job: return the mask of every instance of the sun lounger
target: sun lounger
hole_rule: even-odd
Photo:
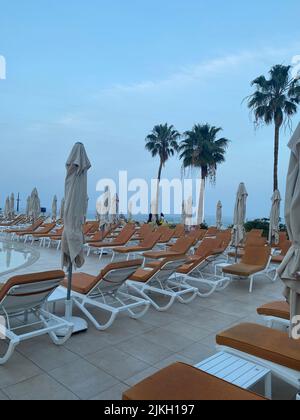
[[[147,259],[152,259],[157,260],[166,258],[170,258],[178,256],[186,255],[194,245],[195,239],[194,237],[185,237],[177,240],[177,242],[173,245],[166,251],[156,252],[157,251],[144,253],[143,256]]]
[[[75,304],[92,323],[99,330],[106,330],[113,324],[118,315],[125,312],[129,314],[131,318],[138,319],[145,315],[148,310],[150,305],[148,301],[131,295],[128,292],[126,281],[142,264],[143,260],[134,260],[127,262],[113,263],[104,268],[97,277],[82,273],[74,274],[72,281],[72,297]],[[109,318],[104,321],[100,321],[98,317],[96,319],[95,310],[102,312]],[[67,279],[62,285],[67,286]],[[93,308],[93,312],[89,309]]]
[[[59,286],[65,275],[63,271],[50,271],[52,272],[39,273],[13,277],[0,289],[0,314],[6,322],[6,330],[4,334],[8,343],[8,347],[6,352],[0,359],[0,364],[5,364],[12,355],[17,345],[24,341],[46,334],[48,334],[52,340],[56,345],[63,345],[71,335],[73,330],[73,325],[51,314],[45,309],[45,305],[48,298]],[[59,338],[56,333],[62,330],[66,333],[63,338]]]
[[[249,292],[252,293],[254,281],[256,276],[261,275],[265,275],[269,277],[268,269],[271,261],[271,249],[267,246],[262,247],[248,247],[240,263],[236,264],[223,268],[223,273],[228,275],[246,279],[250,279],[250,285]],[[274,282],[276,279],[270,279]]]
[[[222,246],[222,239],[205,238],[196,251],[194,255],[188,258],[184,265],[179,268],[176,273],[177,277],[182,277],[186,283],[197,288],[199,297],[208,297],[216,291],[224,290],[231,282],[230,277],[220,276],[210,274],[202,271],[211,262],[210,257],[214,255],[214,251]]]
[[[175,230],[164,226],[163,226],[158,229],[159,230],[157,231],[161,233],[161,237],[158,243],[161,247],[165,247],[169,244],[171,243],[172,239],[175,239]]]
[[[49,242],[48,247],[49,249],[53,243],[56,244],[57,244],[57,250],[61,249],[60,248],[63,234],[64,227],[63,226],[60,230],[59,228],[59,232],[53,233],[51,236],[50,234],[48,238]],[[88,234],[93,227],[94,225],[91,223],[87,223],[83,225],[83,234],[84,236]]]
[[[130,247],[124,247],[114,248],[113,251],[114,255],[118,254],[127,256],[128,261],[133,253],[134,258],[135,257],[139,256],[143,253],[147,251],[151,251],[157,244],[162,234],[158,231],[156,231],[149,234],[147,235],[143,241],[141,241],[139,245]]]
[[[261,306],[257,310],[257,314],[265,318],[266,324],[268,327],[272,328],[276,325],[284,328],[285,330],[290,327],[290,308],[289,304],[285,301],[274,301],[276,302],[271,302]]]
[[[43,228],[39,229],[35,232],[28,236],[26,241],[31,239],[32,241],[32,246],[35,241],[41,241],[41,246],[43,243],[46,236],[51,233],[56,226],[56,222],[54,222],[49,224]]]
[[[209,227],[209,228],[206,233],[206,237],[216,237],[216,236],[219,232],[218,228],[216,227]]]
[[[217,337],[217,343],[221,351],[235,355],[251,362],[254,362],[270,370],[273,375],[294,387],[299,391],[300,389],[300,341],[291,339],[286,332],[279,331],[255,324],[242,324],[221,333]]]
[[[179,225],[177,225],[174,231],[173,237],[176,239],[178,239],[184,236],[185,236],[185,226],[181,224]]]
[[[194,367],[181,363],[175,363],[144,380],[130,389],[123,393],[123,401],[263,401],[264,398],[217,378]]]
[[[113,260],[115,255],[113,250],[117,248],[120,248],[126,246],[132,239],[134,235],[135,231],[135,226],[131,224],[127,224],[123,229],[117,237],[110,242],[105,242],[91,243],[87,244],[93,249],[96,250],[100,253],[99,258],[100,259],[102,258],[104,251],[108,252],[112,252],[112,262]]]
[[[14,239],[16,235],[22,235],[24,232],[25,236],[29,231],[29,234],[34,232],[43,225],[44,221],[42,218],[40,218],[34,223],[30,226],[26,228],[22,229],[18,229],[8,230],[4,232],[12,235],[12,240]]]
[[[267,245],[267,240],[264,238],[257,236],[251,236],[247,238],[245,242],[245,246],[243,248],[239,248],[238,251],[230,252],[227,255],[229,260],[232,258],[236,258],[241,259],[245,254],[245,249],[250,246],[251,247],[263,247]]]
[[[155,268],[141,268],[134,273],[127,282],[130,290],[132,290],[143,298],[149,301],[154,308],[159,311],[167,311],[175,302],[177,300],[181,303],[185,304],[189,303],[195,299],[199,290],[187,284],[183,281],[177,279],[174,275],[179,268],[185,262],[186,257],[182,255],[180,256],[170,257],[163,260],[158,263]],[[167,303],[162,302],[161,297],[168,299]],[[158,295],[158,299],[154,297]]]

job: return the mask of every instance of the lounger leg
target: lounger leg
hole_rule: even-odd
[[[3,365],[7,363],[12,356],[16,347],[20,344],[20,339],[14,334],[10,331],[7,331],[6,334],[7,340],[9,340],[9,343],[8,348],[6,352],[3,357],[0,357],[0,365]]]
[[[75,304],[83,313],[86,317],[90,320],[97,330],[102,331],[106,330],[111,327],[115,320],[116,320],[118,314],[117,310],[116,312],[110,312],[110,317],[107,323],[103,324],[99,324],[99,323],[96,319],[86,308],[84,303],[80,303],[76,298],[73,300]],[[90,300],[89,299],[88,304],[99,308],[96,303],[95,301],[95,303]]]
[[[163,291],[160,293],[153,288],[149,287],[148,288],[148,290],[158,294],[161,296],[169,297],[170,298],[167,304],[163,306],[159,305],[151,298],[149,296],[145,291],[147,288],[143,287],[142,289],[136,286],[131,283],[128,283],[129,288],[131,288],[137,293],[144,299],[148,301],[156,310],[160,312],[164,312],[171,308],[171,307],[174,303],[175,302],[177,297],[176,294],[169,293]]]
[[[265,381],[265,396],[267,399],[272,400],[272,374],[271,372],[266,376]]]
[[[250,284],[249,293],[252,293],[253,291],[254,280],[254,276],[251,276],[250,279]]]

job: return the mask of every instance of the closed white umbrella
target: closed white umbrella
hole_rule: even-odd
[[[15,214],[15,200],[14,193],[12,193],[10,197],[10,218],[13,219]]]
[[[278,246],[280,237],[279,235],[280,217],[280,213],[281,197],[280,193],[277,189],[273,194],[272,199],[272,205],[270,217],[269,239],[269,243],[272,245],[273,243]]]
[[[39,218],[41,211],[41,205],[37,189],[35,187],[31,195],[31,213],[34,221],[35,221]]]
[[[6,199],[4,211],[4,215],[6,219],[9,219],[10,215],[10,199],[8,196]]]
[[[216,226],[218,230],[221,230],[223,224],[222,219],[222,204],[220,200],[217,204],[216,217]]]
[[[128,221],[131,222],[132,222],[133,218],[133,202],[131,201],[129,201],[128,206]]]
[[[85,321],[77,318],[72,318],[72,302],[71,298],[72,286],[72,277],[73,265],[77,268],[81,268],[85,262],[84,255],[84,237],[82,228],[85,221],[87,208],[87,171],[91,168],[91,164],[86,153],[83,143],[76,143],[73,148],[66,164],[67,173],[65,183],[65,202],[64,225],[64,230],[62,240],[62,261],[63,267],[67,267],[68,271],[68,287],[66,307],[66,319],[74,324],[74,332],[87,329],[87,325]]]
[[[247,200],[248,194],[244,183],[241,183],[239,186],[236,199],[234,214],[234,226],[232,232],[232,244],[236,249],[236,261],[237,259],[237,255],[238,247],[244,243],[245,239],[245,233],[246,235],[244,224],[245,226],[246,214],[246,210]]]
[[[118,222],[119,218],[119,199],[118,194],[115,194],[111,202],[111,208],[110,212],[111,218],[111,223],[113,223],[114,224]]]
[[[64,219],[65,203],[65,199],[63,198],[61,202],[60,211],[60,219],[62,220]]]
[[[56,221],[57,217],[57,196],[55,195],[53,199],[52,206],[52,220],[55,221]]]
[[[30,216],[31,208],[31,198],[32,197],[28,196],[26,204],[26,216],[28,217]]]
[[[292,245],[278,271],[280,277],[286,286],[285,295],[290,304],[291,312],[291,329],[292,331],[294,317],[300,314],[300,277],[295,275],[300,271],[300,186],[300,124],[299,124],[289,144],[289,148],[291,149],[291,154],[286,186],[285,217],[287,227],[290,240],[292,241]]]
[[[185,210],[186,205],[185,200],[183,200],[182,205],[182,214],[181,221],[183,225],[186,225],[186,208]]]

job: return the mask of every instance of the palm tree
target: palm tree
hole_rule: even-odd
[[[274,191],[278,190],[278,170],[279,152],[280,130],[285,121],[289,122],[291,118],[297,111],[297,106],[300,102],[300,91],[299,78],[291,78],[291,66],[275,65],[269,72],[270,78],[266,80],[265,76],[260,76],[251,83],[257,89],[248,99],[248,106],[253,112],[255,116],[255,123],[257,126],[260,122],[269,125],[274,123],[275,127],[274,152]]]
[[[200,168],[201,172],[201,185],[199,201],[197,224],[199,225],[203,223],[204,219],[204,201],[206,181],[209,177],[214,182],[216,178],[217,166],[225,161],[226,150],[230,141],[225,138],[221,138],[217,139],[218,134],[222,131],[222,128],[218,128],[207,124],[201,125],[199,124],[194,126],[192,130],[185,133],[185,139],[181,142],[180,149],[180,158],[183,162],[183,169],[190,168]]]
[[[165,165],[169,158],[175,155],[178,150],[179,146],[178,141],[180,137],[180,133],[176,130],[175,130],[173,125],[168,125],[167,123],[163,125],[156,125],[153,129],[151,134],[146,137],[146,148],[152,155],[152,157],[159,157],[160,161],[157,182],[156,200],[155,207],[155,214],[158,215],[159,201],[159,188],[163,169]]]

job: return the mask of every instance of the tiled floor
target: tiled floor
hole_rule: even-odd
[[[177,303],[166,313],[158,313],[152,308],[141,321],[121,316],[107,332],[99,332],[91,325],[86,333],[74,336],[62,347],[55,347],[46,336],[21,344],[8,364],[0,368],[0,400],[11,399],[61,399],[66,400],[81,399],[116,400],[121,399],[122,391],[175,361],[181,361],[191,364],[195,364],[215,353],[215,337],[217,332],[241,322],[263,322],[256,314],[256,306],[274,299],[281,299],[282,285],[278,282],[272,285],[268,279],[262,278],[256,281],[253,295],[248,294],[248,282],[235,282],[224,291],[204,300],[199,298],[187,306]],[[34,265],[18,273],[45,271],[49,269],[60,268],[60,255],[58,251],[41,249],[40,258]],[[274,398],[291,399],[296,391],[276,380],[274,390]],[[99,262],[96,256],[90,256],[86,261],[84,271],[91,274],[97,274],[102,266],[110,260]],[[63,313],[63,308],[59,307],[57,313]],[[7,278],[0,278],[0,282],[5,282]]]

